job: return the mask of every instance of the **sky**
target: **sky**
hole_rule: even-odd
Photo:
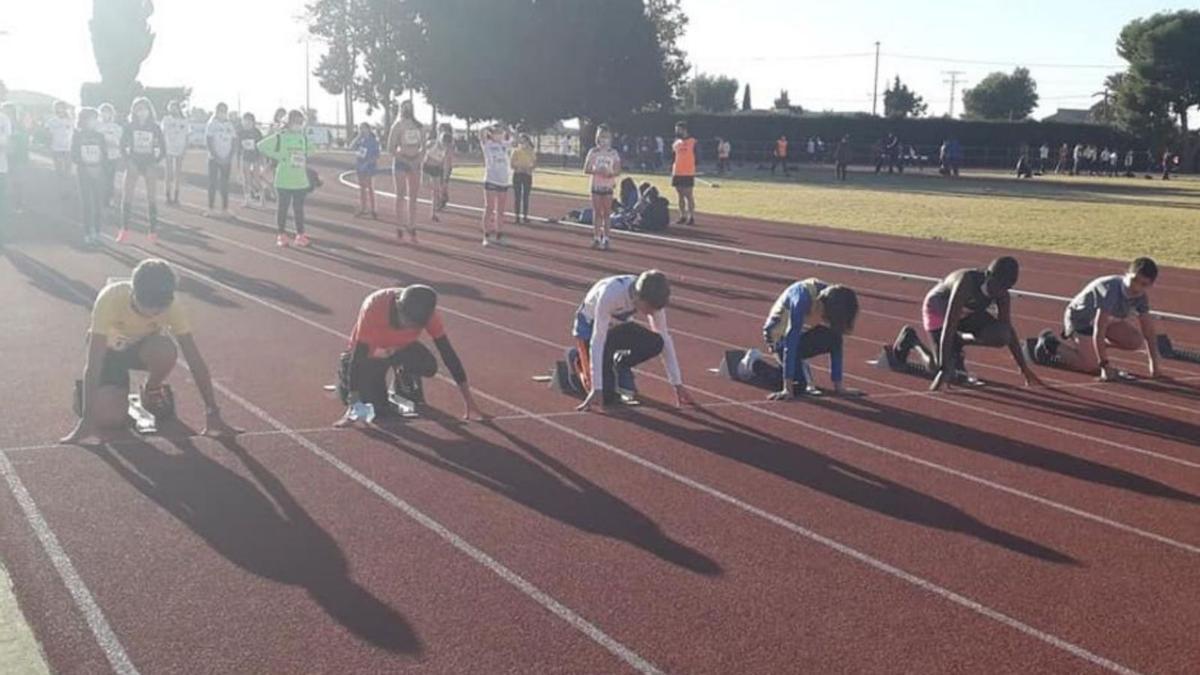
[[[945,114],[950,104],[949,71],[961,71],[954,112],[962,113],[961,92],[992,72],[1027,65],[1037,83],[1042,102],[1034,117],[1046,116],[1059,108],[1087,108],[1108,73],[1123,69],[1114,47],[1119,30],[1127,21],[1159,11],[1195,7],[1195,3],[1163,0],[1013,0],[986,3],[975,0],[837,0],[683,0],[690,23],[683,45],[696,72],[725,75],[751,85],[754,107],[768,108],[781,89],[788,89],[791,102],[808,110],[871,111],[876,40],[880,42],[879,111],[885,86],[897,75],[928,102],[930,115]],[[194,103],[210,109],[219,100],[262,117],[277,107],[303,107],[306,81],[304,27],[298,20],[306,0],[158,0],[151,25],[158,39],[139,79],[153,86],[192,86]],[[0,16],[0,76],[11,89],[33,89],[76,102],[80,83],[97,79],[87,25],[92,6],[91,0],[7,0]],[[322,121],[333,122],[340,113],[337,98],[323,92],[313,78],[310,97]],[[314,67],[323,45],[311,44],[311,62]]]

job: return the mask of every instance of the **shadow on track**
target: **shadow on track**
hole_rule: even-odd
[[[303,589],[329,616],[361,640],[386,651],[417,656],[422,652],[421,642],[406,618],[351,579],[348,563],[338,543],[309,516],[282,483],[233,438],[221,442],[225,449],[248,469],[250,479],[203,453],[188,438],[169,438],[180,454],[169,454],[145,442],[126,442],[91,449],[112,470],[205,541],[209,546],[233,564],[256,576]]]
[[[671,538],[649,517],[530,443],[495,424],[487,424],[486,428],[500,435],[512,448],[473,432],[471,426],[443,416],[442,427],[457,437],[450,440],[435,436],[412,425],[398,427],[393,430],[363,428],[364,432],[429,465],[457,476],[543,515],[587,533],[622,541],[670,563],[704,576],[717,576],[723,573],[718,563],[696,550]]]
[[[639,415],[630,419],[633,424],[711,453],[777,476],[842,501],[894,518],[922,526],[962,534],[1014,552],[1056,564],[1079,565],[1074,558],[1041,544],[990,526],[951,504],[850,464],[842,462],[798,444],[722,416],[711,409],[700,412],[672,409],[668,413],[689,425],[673,423],[660,416]]]

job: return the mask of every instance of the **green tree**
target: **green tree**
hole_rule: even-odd
[[[657,41],[661,50],[662,75],[669,92],[678,100],[683,95],[690,66],[686,58],[686,54],[678,44],[686,32],[689,19],[682,9],[680,0],[645,0],[645,11],[653,24]]]
[[[1021,120],[1027,118],[1039,101],[1036,83],[1031,77],[1028,69],[1017,67],[1011,75],[1000,72],[991,73],[975,87],[964,91],[964,106],[967,118],[1005,120]]]
[[[148,22],[154,11],[153,0],[93,0],[93,13],[89,25],[94,56],[101,79],[99,88],[86,89],[88,96],[111,102],[121,112],[126,111],[134,98],[141,90],[138,78],[141,66],[152,50],[155,37]]]
[[[750,83],[746,83],[744,89],[742,100],[741,109],[743,111],[752,111]]]
[[[723,76],[718,76],[699,74],[691,82],[691,90],[695,107],[700,110],[715,113],[723,113],[735,111],[737,106],[736,96],[738,88],[738,80]]]
[[[385,112],[385,126],[390,124],[398,111],[400,95],[417,85],[413,56],[423,43],[424,33],[417,17],[416,2],[388,0],[356,0],[354,10],[350,15],[353,27],[351,31],[352,45],[360,59],[352,85],[355,98],[367,106],[369,115],[380,109]],[[462,53],[467,54],[475,53],[475,48]]]
[[[897,74],[892,85],[884,93],[884,111],[886,117],[893,118],[919,117],[927,112],[927,105],[922,98],[903,84]]]
[[[1117,42],[1117,53],[1130,64],[1128,88],[1135,93],[1134,100],[1153,106],[1162,101],[1167,103],[1171,112],[1177,117],[1184,133],[1189,130],[1188,109],[1200,104],[1200,11],[1182,10],[1175,12],[1155,14],[1147,18],[1134,20],[1123,28]],[[1144,110],[1151,114],[1156,111]]]
[[[575,0],[501,0],[408,0],[423,34],[412,56],[416,83],[442,112],[465,118],[503,120],[540,130],[564,118],[612,119],[647,107],[668,105],[670,98],[662,66],[664,59],[655,27],[642,0],[607,0],[603,2],[582,2]],[[481,45],[487,45],[486,58],[477,56]]]
[[[788,90],[783,89],[778,97],[773,102],[774,109],[779,110],[790,110],[791,108],[790,100]]]
[[[360,9],[362,3],[351,0],[315,0],[307,6],[308,29],[310,34],[324,42],[327,48],[313,72],[322,88],[331,94],[342,96],[345,110],[346,127],[349,133],[354,127],[355,78],[358,73],[360,56],[354,34],[363,27],[356,14]]]

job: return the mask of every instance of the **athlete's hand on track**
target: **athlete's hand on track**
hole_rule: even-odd
[[[1024,379],[1024,383],[1026,387],[1046,387],[1045,383],[1030,369],[1028,369],[1023,373]]]
[[[676,402],[677,407],[692,406],[696,405],[688,390],[682,385],[677,385],[675,388]]]
[[[201,435],[222,438],[235,436],[243,432],[242,430],[232,426],[224,421],[219,412],[214,411],[207,414],[205,426],[201,433]]]
[[[343,428],[349,426],[354,423],[353,414],[353,406],[349,406],[342,416],[332,424],[336,428]]]
[[[590,411],[593,403],[597,397],[597,392],[592,389],[582,403],[576,408],[577,411],[584,412]]]
[[[794,399],[794,395],[790,387],[788,387],[780,391],[774,392],[768,395],[768,400],[775,401],[785,401]]]
[[[465,406],[462,418],[465,421],[477,420],[481,421],[485,421],[490,418],[481,411],[473,401],[468,401]]]
[[[952,378],[949,374],[950,371],[946,369],[940,369],[937,373],[929,389],[936,392],[944,386],[948,392],[951,388],[951,382]]]
[[[1118,378],[1115,370],[1107,367],[1100,369],[1099,381],[1104,382],[1112,382],[1117,380]]]
[[[73,430],[67,435],[61,438],[60,442],[64,444],[75,444],[94,435],[94,431],[90,422],[85,418],[79,420]]]

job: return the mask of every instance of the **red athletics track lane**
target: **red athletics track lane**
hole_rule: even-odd
[[[1103,467],[1102,466],[1102,468],[1103,468]]]
[[[428,555],[415,534],[390,530],[391,519],[343,493],[345,487],[300,458],[293,448],[258,439],[220,451],[173,440],[165,449],[127,443],[104,457],[72,449],[32,451],[19,470],[98,599],[135,659],[167,671],[180,658],[211,657],[215,668],[247,651],[252,659],[228,667],[254,669],[274,658],[324,671],[326,663],[353,668],[374,654],[343,654],[324,637],[329,621],[296,608],[293,591],[273,600],[226,563],[287,586],[293,568],[288,556],[239,548],[281,537],[280,548],[318,557],[298,583],[334,576],[334,591],[343,562],[321,534],[308,531],[310,521],[342,534],[341,549],[354,552],[363,577],[390,583],[397,568],[427,577],[410,559],[389,554],[383,563],[371,562],[379,546],[395,552],[394,541],[412,542],[413,555]],[[564,574],[564,584],[585,585],[588,599],[606,602],[604,616],[657,646],[667,666],[678,670],[771,672],[803,662],[819,670],[853,657],[867,669],[883,670],[897,658],[915,659],[950,643],[962,645],[937,657],[947,670],[999,658],[1001,670],[1024,671],[1037,665],[1078,668],[1076,661],[1038,644],[1031,648],[1016,631],[1005,631],[986,643],[969,639],[978,632],[995,630],[991,623],[873,572],[845,563],[845,558],[779,536],[777,528],[733,512],[719,520],[741,535],[710,544],[735,562],[712,592],[696,590],[693,571],[638,572],[628,550],[611,550],[594,538],[562,544],[562,534],[503,530],[512,517],[480,520],[479,513],[503,512],[508,503],[493,492],[485,493],[495,504],[465,502],[455,484],[438,486],[412,467],[397,465],[397,453],[386,449],[373,473],[386,471],[445,500],[446,513],[513,556],[522,555],[544,575]],[[693,513],[696,494],[603,466],[584,465],[577,476],[566,465],[541,460],[585,493],[581,504],[557,506],[555,496],[529,491],[547,509],[566,508],[559,517],[587,531],[597,528],[656,546],[649,522],[621,531],[638,517],[626,507],[611,515],[613,499],[582,475],[607,475],[622,485],[641,485],[637,495],[656,508],[647,515],[677,521],[685,533],[700,525],[702,537],[711,526]],[[455,636],[446,638],[450,672],[463,670],[462,664],[489,663],[489,672],[507,672],[501,662],[460,652],[464,633],[478,639],[473,622],[489,620],[480,610],[454,608],[448,601],[434,610],[458,621]],[[533,654],[569,670],[595,670],[580,649],[510,612],[489,625],[519,628],[571,649],[569,658],[546,649]],[[903,608],[881,618],[859,595],[871,586]],[[833,584],[776,585],[779,578],[796,573],[797,562]],[[752,609],[713,623],[712,610],[743,604]],[[547,488],[509,470],[498,473],[522,488]],[[230,310],[197,307],[197,326],[213,326],[211,315]],[[481,471],[474,442],[462,450],[460,461]],[[483,641],[481,647],[526,657],[530,650]],[[361,463],[378,445],[340,450]],[[297,653],[296,631],[322,654]],[[64,259],[63,263],[91,276],[93,262]],[[206,636],[198,645],[165,639],[182,634]],[[695,557],[672,544],[660,555]],[[228,523],[249,513],[266,522]],[[400,607],[417,604],[406,585]],[[858,653],[861,640],[877,643],[869,654]],[[443,452],[457,452],[444,441],[428,445]],[[789,639],[798,632],[813,636],[813,643]],[[137,595],[133,588],[162,588],[159,592]],[[553,670],[534,661],[527,668],[543,672]],[[691,584],[674,589],[678,574]],[[562,551],[568,559],[555,559],[549,551]],[[504,449],[484,443],[493,456]],[[39,635],[54,631],[52,626],[39,626]],[[346,435],[326,431],[342,444]],[[186,523],[196,538],[178,530]],[[463,583],[454,567],[445,572]],[[298,347],[311,342],[297,334]],[[355,617],[368,612],[356,604]],[[283,613],[276,618],[263,605]]]

